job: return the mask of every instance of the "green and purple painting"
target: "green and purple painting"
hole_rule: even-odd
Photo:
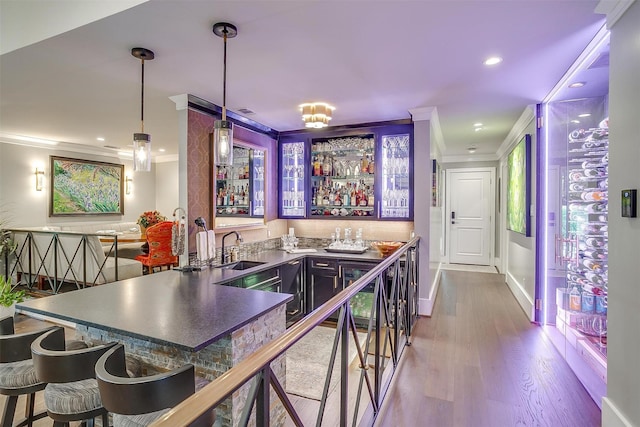
[[[58,157],[51,156],[51,195],[50,212],[51,216],[69,215],[114,214],[122,215],[124,211],[123,202],[123,178],[124,166],[116,164]]]
[[[528,133],[513,149],[508,157],[507,166],[508,171],[507,192],[507,229],[526,235],[530,237],[530,217],[529,212],[530,200],[530,153],[531,137]]]

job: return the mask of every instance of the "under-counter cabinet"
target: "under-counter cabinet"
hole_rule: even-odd
[[[287,326],[289,326],[304,316],[306,311],[305,305],[304,268],[304,259],[297,259],[281,265],[282,283],[280,292],[293,295],[293,300],[287,303],[286,312]]]
[[[351,129],[344,131],[290,132],[281,136],[279,143],[281,169],[280,174],[279,214],[281,218],[341,218],[411,220],[413,216],[413,123],[401,124],[389,124]]]
[[[325,303],[340,292],[342,288],[339,278],[338,269],[338,264],[337,260],[321,258],[308,258],[308,277],[307,286],[308,290],[307,295],[307,304],[309,313]]]

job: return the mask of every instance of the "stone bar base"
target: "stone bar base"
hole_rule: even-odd
[[[197,376],[212,381],[262,346],[285,332],[286,327],[285,304],[280,306],[199,351],[193,352],[159,344],[143,339],[130,337],[119,333],[77,324],[76,329],[77,338],[81,338],[90,344],[96,344],[116,341],[124,344],[126,353],[134,356],[141,362],[143,375],[149,375],[161,371],[171,370],[189,363],[195,366]],[[250,380],[216,409],[216,425],[227,426],[237,426],[251,385],[254,380]],[[285,423],[285,410],[275,393],[271,389],[271,425],[280,426]],[[282,356],[272,363],[271,367],[282,385],[286,386],[285,376],[286,372],[285,357]],[[249,426],[255,425],[255,420],[253,416]]]

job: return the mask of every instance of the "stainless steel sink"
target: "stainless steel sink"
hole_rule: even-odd
[[[258,266],[264,264],[264,262],[250,261],[246,260],[242,260],[237,262],[221,266],[219,267],[223,269],[240,270],[244,270]]]

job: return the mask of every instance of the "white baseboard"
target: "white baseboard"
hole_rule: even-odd
[[[441,268],[439,267],[443,264],[439,262],[437,271],[435,275],[433,283],[431,285],[431,290],[430,295],[426,298],[419,298],[418,305],[418,314],[421,316],[426,316],[430,317],[432,315],[433,309],[435,302],[440,281],[441,273]]]
[[[520,283],[514,278],[510,272],[506,272],[506,282],[512,293],[525,313],[526,313],[530,320],[533,321],[534,310],[533,309],[533,301],[529,295],[528,296],[526,292]]]
[[[623,415],[609,398],[605,397],[602,400],[602,427],[633,427],[633,424]]]
[[[495,257],[493,266],[495,266],[499,273],[503,274],[502,270],[502,267],[501,260],[499,257]]]

